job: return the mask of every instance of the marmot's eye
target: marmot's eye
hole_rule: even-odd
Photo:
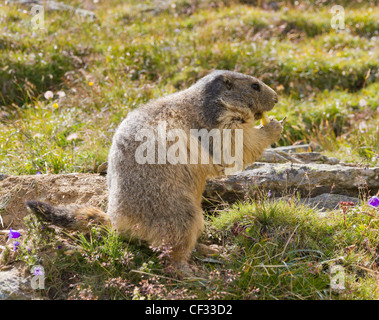
[[[258,83],[254,83],[250,86],[255,90],[258,91],[260,91],[260,87]]]

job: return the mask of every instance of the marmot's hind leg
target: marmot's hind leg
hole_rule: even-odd
[[[197,211],[192,220],[188,224],[188,228],[183,232],[176,237],[177,241],[172,247],[172,253],[171,257],[174,264],[179,264],[187,263],[190,257],[192,251],[195,247],[198,239],[203,229],[204,221],[203,216],[201,211]]]
[[[111,199],[108,209],[108,213],[112,220],[112,225],[121,234],[127,234],[145,241],[155,248],[163,250],[169,249],[168,253],[168,257],[171,262],[177,269],[181,269],[181,266],[186,265],[201,233],[203,229],[204,221],[202,209],[199,201],[194,200],[186,195],[184,196],[176,196],[164,202],[161,201],[160,206],[158,201],[151,201],[146,204],[153,204],[144,206],[140,204],[138,214],[129,211],[132,206],[121,205],[115,205]]]
[[[182,202],[181,206],[169,206],[172,207],[165,212],[170,214],[155,218],[153,225],[150,222],[149,235],[150,239],[146,239],[155,247],[168,246],[170,250],[169,258],[176,269],[181,270],[188,268],[188,261],[191,255],[192,250],[195,248],[197,241],[203,230],[204,220],[201,207],[186,199]]]

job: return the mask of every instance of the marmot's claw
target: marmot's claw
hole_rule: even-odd
[[[280,121],[279,122],[283,125],[285,122],[287,117],[285,117]]]

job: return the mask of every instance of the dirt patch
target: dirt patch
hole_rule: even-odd
[[[14,229],[23,229],[24,225],[23,218],[29,214],[24,204],[26,200],[39,200],[46,201],[55,205],[76,204],[93,206],[105,210],[106,208],[107,196],[106,177],[93,174],[76,174],[53,175],[15,176],[9,176],[0,182],[0,215],[3,221],[3,226],[0,222],[0,229],[9,229],[10,226]]]

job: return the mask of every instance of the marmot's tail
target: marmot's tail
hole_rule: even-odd
[[[39,201],[26,201],[26,205],[30,211],[40,217],[44,220],[54,225],[73,230],[79,230],[83,231],[88,230],[88,227],[92,221],[97,224],[110,225],[110,220],[107,214],[98,209],[91,207],[86,207],[75,205],[70,205],[66,207],[55,207],[45,202]]]

